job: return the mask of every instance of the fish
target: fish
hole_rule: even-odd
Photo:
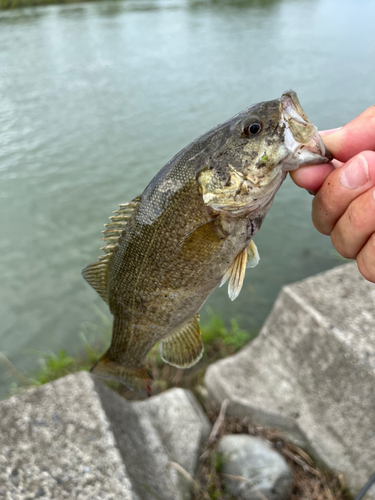
[[[199,137],[172,158],[153,178],[140,196],[127,203],[120,204],[103,231],[104,254],[82,271],[82,275],[108,305],[114,317],[111,345],[92,367],[91,372],[103,378],[119,381],[131,388],[149,386],[153,376],[147,366],[147,356],[155,344],[159,342],[159,353],[164,362],[179,368],[189,368],[199,361],[204,350],[197,313],[215,288],[228,282],[229,299],[234,300],[241,290],[246,270],[258,264],[260,255],[252,238],[259,230],[288,171],[304,166],[329,162],[333,157],[326,148],[316,128],[310,121],[300,104],[296,93],[291,90],[283,93],[281,97],[253,105]]]

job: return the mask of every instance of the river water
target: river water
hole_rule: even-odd
[[[142,191],[151,178],[175,153],[200,134],[253,103],[277,97],[286,89],[295,89],[310,119],[321,129],[339,126],[375,102],[375,72],[374,1],[324,0],[215,0],[209,1],[141,0],[51,6],[0,12],[0,203],[1,223],[0,256],[0,350],[23,374],[37,365],[38,351],[76,350],[81,342],[78,333],[84,322],[100,324],[99,311],[107,312],[106,306],[80,276],[81,269],[100,255],[102,226],[119,203],[131,200]],[[260,328],[282,286],[342,263],[327,237],[317,234],[310,221],[311,196],[288,181],[282,187],[256,241],[262,258],[257,268],[248,270],[242,294],[232,304],[224,287],[215,291],[207,303],[209,308],[223,315],[226,321],[235,316],[246,329]],[[8,381],[6,365],[0,361],[0,382],[4,388]]]

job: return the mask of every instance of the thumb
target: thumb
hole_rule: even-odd
[[[371,106],[362,113],[356,118],[339,129],[321,132],[322,138],[327,148],[335,158],[342,162],[346,162],[355,155],[366,150],[375,151],[375,106]]]

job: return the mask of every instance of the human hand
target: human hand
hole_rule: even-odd
[[[344,257],[356,260],[360,272],[368,280],[375,283],[375,106],[371,106],[355,119],[339,129],[320,132],[325,144],[334,157],[333,163],[307,167],[302,167],[290,173],[293,180],[298,186],[306,189],[315,194],[312,208],[312,218],[314,225],[319,232],[331,236],[332,243],[338,252]]]

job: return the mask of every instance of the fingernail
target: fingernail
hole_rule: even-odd
[[[368,166],[366,158],[360,154],[348,162],[340,176],[340,181],[343,186],[350,189],[355,189],[360,187],[367,183],[369,178],[368,171]]]
[[[320,131],[319,130],[319,134],[322,136],[320,137],[325,137],[333,134],[342,129],[342,127],[337,127],[339,128],[332,129]]]

